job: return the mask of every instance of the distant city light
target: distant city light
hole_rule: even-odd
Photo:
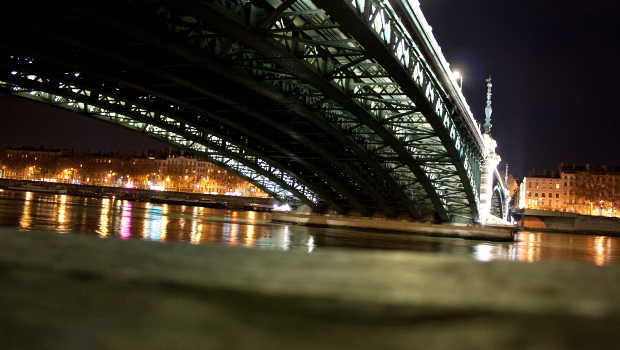
[[[165,190],[165,186],[161,185],[157,185],[153,184],[149,186],[150,191],[151,190],[158,191],[163,191]]]
[[[269,195],[257,187],[208,162],[180,156],[174,156],[163,159],[150,157],[127,159],[112,159],[95,154],[78,154],[68,157],[61,152],[50,150],[10,150],[0,151],[0,177],[21,180],[34,180],[44,182],[65,183],[78,185],[82,183],[94,186],[109,186],[130,189],[182,192],[219,195],[258,197],[269,197]],[[33,159],[34,163],[23,165],[16,160]]]

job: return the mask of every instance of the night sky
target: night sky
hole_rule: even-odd
[[[447,0],[421,0],[422,8],[449,63],[464,74],[464,92],[477,120],[484,121],[485,78],[490,74],[494,80],[493,127],[492,134],[498,141],[498,150],[503,160],[511,163],[511,172],[519,179],[531,169],[555,168],[560,163],[620,164],[619,149],[619,104],[617,84],[620,79],[617,15],[620,5],[613,0],[575,1],[526,0],[517,1],[485,0],[464,1]],[[0,146],[40,146],[70,148],[80,151],[107,151],[140,153],[148,149],[168,149],[166,145],[125,129],[37,103],[0,95]]]
[[[451,66],[464,74],[464,93],[477,119],[484,121],[485,86],[484,79],[490,74],[494,78],[493,125],[492,134],[498,142],[498,149],[503,161],[508,161],[517,177],[526,176],[530,169],[556,168],[559,163],[620,164],[620,135],[618,85],[620,75],[618,14],[620,9],[620,2],[613,0],[576,1],[526,0],[516,1],[494,0],[459,1],[455,0],[421,0],[422,8]]]
[[[128,154],[140,154],[149,150],[168,150],[170,146],[153,139],[143,134],[118,126],[45,104],[0,94],[0,116],[1,120],[0,137],[0,146],[37,147],[72,149],[78,152],[114,152]]]

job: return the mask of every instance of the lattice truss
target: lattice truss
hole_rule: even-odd
[[[167,107],[154,110],[153,106],[157,105],[155,96],[144,96],[137,100],[133,101],[124,96],[120,98],[104,86],[91,86],[83,80],[79,72],[51,76],[38,73],[41,69],[37,68],[33,58],[24,58],[12,57],[11,71],[4,81],[0,81],[0,87],[7,93],[50,104],[132,129],[190,151],[202,158],[225,168],[257,186],[278,200],[294,204],[304,202],[311,205],[317,201],[317,196],[294,177],[262,159],[259,155],[247,151],[218,135],[190,122],[191,117],[185,114],[182,108],[166,102],[158,105]]]
[[[450,216],[476,216],[479,184],[479,154],[459,129],[453,118],[453,110],[415,43],[406,33],[386,1],[368,1],[358,0],[350,3],[360,17],[383,41],[411,75],[411,79],[435,108],[435,115],[425,115],[376,59],[354,37],[350,35],[323,10],[310,1],[270,1],[274,11],[265,11],[245,1],[219,0],[207,2],[206,12],[212,12],[233,22],[242,23],[260,34],[245,41],[241,38],[232,37],[218,28],[212,28],[207,17],[196,15],[195,8],[163,5],[158,9],[171,30],[183,36],[195,46],[209,50],[213,54],[242,68],[247,74],[314,111],[327,123],[370,154],[396,182],[411,202],[433,202],[436,210]],[[438,118],[450,137],[450,147],[456,150],[457,157],[452,156],[428,119]],[[256,39],[269,43],[271,50],[257,48],[251,41]],[[306,66],[300,69],[290,61],[301,62]],[[309,79],[307,72],[315,73]]]

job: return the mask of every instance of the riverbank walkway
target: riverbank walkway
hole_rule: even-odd
[[[424,349],[604,349],[617,347],[617,333],[620,328],[620,266],[598,267],[584,263],[564,262],[529,264],[503,262],[481,263],[464,257],[406,252],[328,249],[310,254],[169,242],[161,243],[134,240],[106,239],[83,235],[61,235],[44,232],[18,232],[10,228],[0,228],[0,349]]]

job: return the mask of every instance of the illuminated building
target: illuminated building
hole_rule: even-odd
[[[525,177],[520,185],[519,206],[522,208],[557,211],[562,211],[563,205],[560,196],[561,196],[560,179],[553,176],[538,176],[534,177]]]
[[[620,217],[618,210],[620,206],[620,168],[606,166],[592,167],[588,164],[584,166],[575,166],[569,167],[561,166],[558,173],[545,174],[525,177],[520,186],[518,207],[524,209],[533,209],[575,213],[585,215],[596,215]]]
[[[191,157],[180,155],[134,157],[118,155],[92,154],[75,154],[71,151],[19,149],[0,150],[0,176],[13,179],[104,186],[171,191],[259,197],[267,197],[268,195],[248,182],[228,171],[211,163]]]

